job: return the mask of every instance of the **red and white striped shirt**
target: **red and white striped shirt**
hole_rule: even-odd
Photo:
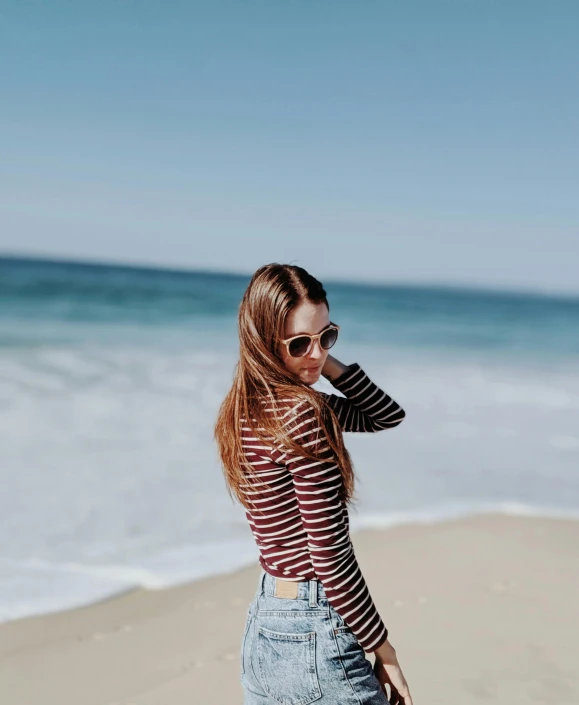
[[[256,480],[241,486],[243,493],[260,511],[246,510],[246,515],[260,552],[259,563],[267,573],[286,580],[302,581],[317,577],[321,582],[330,603],[351,629],[366,652],[374,651],[386,640],[388,632],[374,604],[358,564],[349,533],[348,506],[338,498],[338,490],[342,481],[340,471],[309,403],[278,399],[278,408],[288,420],[285,424],[291,428],[291,437],[303,447],[310,447],[321,453],[323,460],[316,461],[294,454],[279,446],[263,444],[252,432],[246,420],[242,421],[242,441],[247,461],[251,463]],[[321,392],[335,412],[345,432],[375,432],[397,426],[405,416],[404,410],[371,380],[357,363],[352,363],[344,373],[331,382],[345,397]],[[260,489],[260,478],[273,489]]]

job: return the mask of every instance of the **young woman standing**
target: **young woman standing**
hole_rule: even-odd
[[[273,263],[259,268],[253,276],[239,307],[240,357],[232,386],[221,407],[214,431],[229,491],[242,503],[259,550],[260,574],[255,595],[249,607],[241,647],[241,677],[245,705],[345,705],[412,704],[408,686],[359,567],[349,535],[348,505],[354,496],[354,471],[341,432],[375,432],[397,426],[404,418],[404,410],[370,379],[357,362],[346,366],[327,352],[337,340],[339,326],[330,321],[327,295],[321,283],[300,267]],[[319,392],[311,387],[323,374],[344,396]],[[374,669],[364,654],[375,653]]]

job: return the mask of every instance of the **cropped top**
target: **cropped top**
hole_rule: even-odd
[[[254,480],[241,486],[241,491],[260,512],[246,509],[246,516],[259,550],[259,562],[263,569],[272,576],[292,581],[319,579],[330,603],[351,629],[366,652],[374,651],[386,640],[388,632],[375,606],[357,561],[349,533],[348,506],[338,497],[338,490],[342,479],[339,467],[318,423],[311,403],[279,399],[277,407],[283,415],[292,438],[303,447],[313,447],[322,458],[316,461],[298,455],[279,445],[266,445],[254,436],[246,419],[242,419],[242,441],[245,458],[250,463]],[[343,432],[375,432],[395,427],[405,416],[404,410],[369,378],[358,363],[352,363],[342,374],[330,383],[346,396],[322,393],[336,414]]]

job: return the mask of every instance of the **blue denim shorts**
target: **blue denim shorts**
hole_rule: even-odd
[[[328,601],[323,586],[319,580],[297,582],[297,597],[289,590],[290,597],[276,596],[276,579],[261,569],[256,592],[248,610],[241,646],[241,679],[244,695],[244,705],[308,705],[315,702],[321,705],[390,705],[373,671],[373,667],[352,631]]]

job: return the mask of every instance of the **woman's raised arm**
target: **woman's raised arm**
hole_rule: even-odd
[[[401,406],[371,380],[357,362],[346,366],[328,355],[322,373],[345,397],[321,392],[337,415],[343,430],[347,432],[374,432],[392,428],[400,424],[405,417],[405,411]]]

